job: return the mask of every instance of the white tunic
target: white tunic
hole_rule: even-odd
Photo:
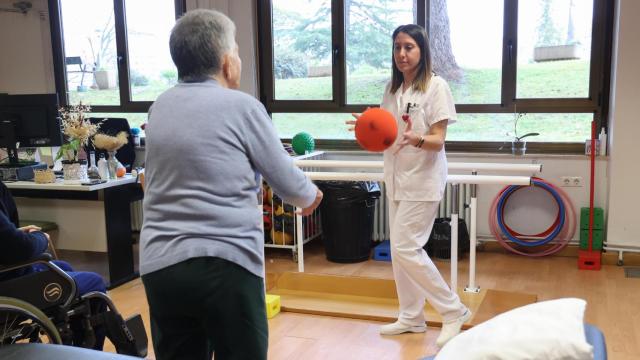
[[[410,145],[405,146],[394,156],[406,125],[401,116],[406,113],[407,104],[412,104],[408,113],[413,123],[413,132],[420,135],[426,134],[431,126],[439,121],[448,120],[449,125],[456,121],[456,115],[455,104],[449,87],[445,80],[438,76],[432,76],[426,92],[417,91],[411,87],[402,94],[402,86],[393,94],[389,94],[390,82],[386,86],[381,107],[391,112],[394,116],[398,125],[398,136],[395,143],[383,153],[384,161],[384,178],[388,198],[397,201],[440,201],[445,190],[447,175],[447,162],[444,148],[438,152],[420,149]]]

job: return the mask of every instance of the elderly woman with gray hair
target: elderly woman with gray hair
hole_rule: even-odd
[[[140,270],[150,308],[151,324],[155,354],[158,359],[190,358],[210,359],[214,352],[216,359],[267,359],[268,327],[265,311],[264,262],[262,216],[258,201],[262,175],[283,200],[302,208],[302,214],[311,213],[320,203],[322,194],[293,163],[283,148],[269,117],[261,103],[252,97],[236,90],[239,86],[241,67],[233,22],[220,12],[206,10],[196,10],[186,13],[174,26],[170,38],[171,55],[178,71],[179,83],[159,96],[150,109],[146,137],[146,181],[143,207],[145,216],[141,233]]]

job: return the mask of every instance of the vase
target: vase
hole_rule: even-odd
[[[68,161],[64,160],[66,161],[62,161],[64,182],[72,184],[78,184],[88,179],[87,170],[87,160]]]
[[[107,161],[109,178],[110,180],[115,179],[117,179],[117,175],[118,161],[116,158],[116,151],[109,151],[108,154],[109,156]]]
[[[511,146],[512,151],[512,155],[525,155],[526,151],[526,140],[515,140],[513,141],[512,142],[512,148]]]

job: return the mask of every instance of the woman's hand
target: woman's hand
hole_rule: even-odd
[[[404,146],[409,145],[415,146],[420,140],[420,136],[413,133],[412,130],[412,121],[410,117],[406,117],[406,119],[403,117],[407,125],[398,143],[398,147],[394,153],[395,156]]]
[[[360,113],[352,113],[353,118],[355,118],[355,120],[346,120],[345,123],[346,124],[351,126],[348,129],[348,131],[355,131],[355,126],[357,121],[362,114]],[[368,110],[371,108],[369,107],[368,106],[366,110]]]
[[[356,119],[354,120],[346,120],[345,123],[346,124],[351,126],[348,129],[348,131],[355,131],[355,126],[358,119],[361,114],[352,113],[352,116]]]

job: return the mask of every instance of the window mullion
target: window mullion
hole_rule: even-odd
[[[596,113],[600,122],[599,125],[602,127],[608,128],[608,115],[610,100],[611,67],[612,55],[613,33],[614,14],[615,2],[601,1],[602,5],[604,19],[602,29],[603,34],[601,40],[603,45],[602,49],[601,62],[599,69],[603,75],[601,79],[603,81],[600,85],[601,92],[596,100],[600,100],[598,106],[600,113]]]
[[[65,59],[64,40],[60,0],[48,0],[49,16],[51,37],[52,53],[54,69],[54,74],[55,86],[60,106],[64,106],[68,105],[68,98],[67,79]]]
[[[593,16],[592,23],[592,36],[590,66],[590,82],[589,95],[592,101],[598,109],[595,114],[598,128],[602,127],[606,127],[606,111],[608,111],[608,105],[609,89],[602,85],[610,83],[610,72],[606,70],[606,66],[610,66],[611,41],[607,41],[610,35],[608,20],[612,18],[609,14],[613,7],[605,1],[594,0]],[[609,58],[605,58],[605,54],[609,54]]]
[[[518,1],[504,0],[504,18],[503,41],[501,97],[501,103],[503,107],[510,108],[514,105],[516,98],[516,89],[518,34],[517,35],[518,25]]]
[[[127,42],[126,21],[125,7],[124,0],[114,0],[114,7],[116,42],[117,63],[118,71],[120,102],[122,108],[125,109],[131,104],[131,89],[129,81],[128,50]]]
[[[260,82],[259,86],[260,90],[260,98],[267,110],[271,112],[271,105],[273,104],[275,95],[275,82],[273,60],[273,36],[272,13],[272,1],[257,1],[258,18],[261,20],[258,23],[259,34],[263,34],[259,38],[259,57],[258,61],[260,74],[259,75]]]
[[[331,4],[332,22],[332,47],[333,51],[332,56],[332,90],[333,98],[332,102],[336,108],[342,106],[346,103],[346,42],[345,15],[344,0],[332,0]]]
[[[597,101],[600,88],[600,74],[601,58],[600,54],[602,50],[602,26],[601,21],[604,20],[602,13],[604,9],[599,1],[594,0],[592,24],[592,34],[590,64],[589,97],[593,100]]]

